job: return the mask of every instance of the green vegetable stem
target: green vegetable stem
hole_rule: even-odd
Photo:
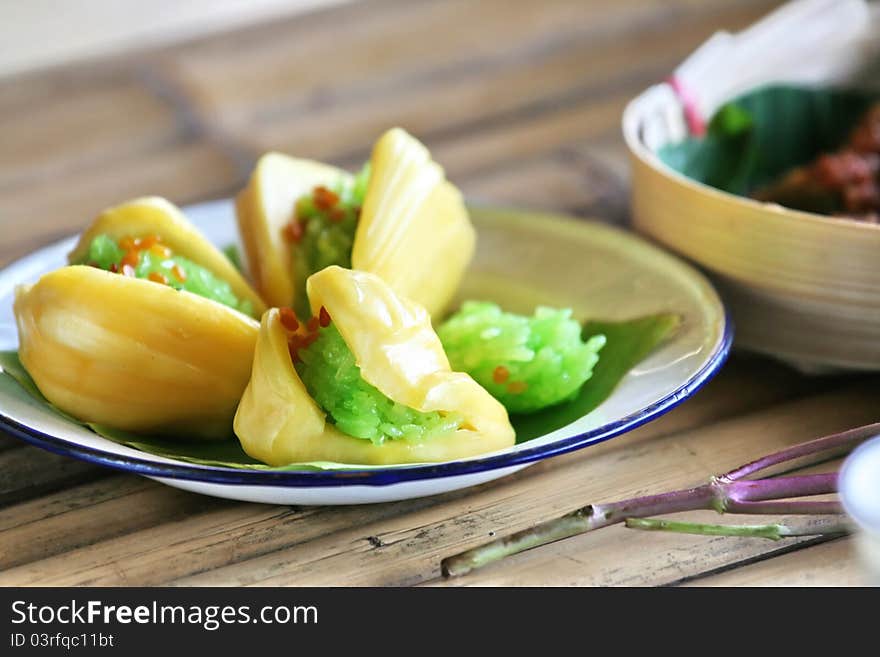
[[[712,476],[707,483],[687,489],[603,504],[590,504],[535,526],[444,559],[441,564],[444,577],[459,576],[509,556],[568,537],[620,523],[632,528],[673,531],[713,535],[738,535],[778,539],[792,536],[836,534],[846,531],[845,525],[838,521],[804,527],[769,525],[731,527],[693,523],[668,522],[644,517],[678,512],[710,509],[722,513],[766,514],[839,514],[843,511],[838,501],[807,501],[794,498],[832,493],[837,491],[837,472],[756,479],[746,479],[751,475],[777,465],[797,460],[799,466],[806,465],[805,460],[816,463],[844,454],[866,439],[880,432],[879,422],[793,446],[758,459],[720,476]]]

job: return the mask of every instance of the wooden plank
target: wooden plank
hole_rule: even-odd
[[[132,532],[121,537],[0,572],[0,581],[17,582],[24,585],[46,584],[50,581],[78,583],[85,585],[150,585],[159,584],[183,575],[239,560],[245,556],[265,554],[271,550],[353,526],[365,521],[376,521],[399,510],[400,504],[369,505],[361,507],[296,508],[226,502],[214,511],[199,514],[150,529]],[[404,503],[408,507],[431,504],[429,499]]]
[[[493,176],[503,175],[510,169],[515,169],[520,162],[539,158],[540,156],[571,152],[568,146],[574,139],[584,141],[606,138],[610,133],[619,133],[620,119],[627,102],[644,85],[636,83],[631,89],[607,98],[596,98],[572,105],[565,105],[523,117],[519,120],[485,126],[474,132],[468,132],[440,139],[428,139],[427,143],[435,159],[443,165],[451,179],[466,190],[484,175]]]
[[[68,184],[66,174],[73,169],[99,166],[123,154],[141,153],[157,148],[180,136],[182,128],[171,108],[136,80],[129,79],[107,86],[72,87],[45,99],[11,111],[0,111],[3,147],[0,151],[0,195],[14,192],[21,184],[35,183],[48,190]],[[10,221],[10,216],[3,215],[3,223]],[[6,85],[0,85],[0,96]]]
[[[0,451],[0,506],[6,505],[74,485],[84,481],[107,475],[107,470],[81,461],[58,455],[33,447],[25,446]]]
[[[563,151],[554,155],[516,162],[493,174],[470,177],[463,186],[463,192],[473,202],[550,211],[563,211],[615,223],[624,223],[628,215],[629,205],[629,190],[613,172],[599,161],[576,153]]]
[[[640,90],[665,76],[672,67],[722,22],[733,27],[745,24],[755,18],[755,7],[745,10],[735,7],[709,17],[699,12],[684,14],[667,23],[659,14],[651,21],[635,22],[630,29],[635,30],[616,39],[613,32],[579,40],[558,49],[543,49],[524,59],[501,59],[497,68],[486,69],[474,64],[446,76],[421,76],[403,83],[393,92],[375,91],[353,101],[333,98],[311,107],[312,112],[283,112],[273,104],[273,112],[234,120],[212,113],[221,129],[257,152],[272,149],[285,150],[299,156],[345,162],[364,158],[375,136],[392,125],[404,125],[433,147],[450,138],[465,143],[491,129],[501,136],[510,124],[557,112],[575,105],[596,103],[612,95],[618,102],[612,122],[619,124],[619,108]],[[575,127],[593,135],[601,128],[583,119]],[[277,63],[265,61],[261,67],[272,70]],[[639,40],[638,50],[629,46],[633,37]],[[482,150],[476,145],[468,152],[478,156]],[[334,80],[337,71],[327,70],[326,77]],[[568,139],[580,138],[580,132],[566,134]]]
[[[152,194],[162,195],[179,204],[232,194],[240,182],[240,175],[235,165],[221,148],[204,142],[181,142],[147,153],[134,153],[115,159],[112,166],[95,164],[67,172],[62,181],[51,187],[51,193],[46,192],[47,182],[39,181],[21,185],[0,195],[0,216],[7,227],[0,248],[0,266],[35,248],[79,231],[99,212],[105,208],[132,198]],[[12,225],[28,228],[11,230]]]
[[[245,2],[234,0],[188,0],[183,5],[177,0],[153,0],[148,3],[113,0],[87,0],[87,4],[79,3],[78,11],[65,12],[58,18],[59,7],[53,2],[28,2],[12,11],[4,11],[3,17],[9,24],[4,32],[3,49],[0,58],[0,77],[15,71],[31,71],[71,60],[80,63],[89,58],[99,57],[108,59],[130,50],[211,33],[314,10],[340,0],[249,0]]]
[[[8,573],[9,581],[38,583],[49,577],[62,576],[69,558],[82,560],[79,573],[63,575],[82,583],[120,583],[122,576],[129,583],[160,583],[254,557],[367,522],[379,513],[382,518],[405,514],[443,501],[452,508],[461,507],[474,491],[466,490],[451,495],[390,505],[377,505],[344,509],[290,509],[232,503],[192,516],[186,521],[166,523],[111,540],[107,536],[123,534],[116,525],[127,526],[128,520],[101,513],[106,525],[85,522],[80,518],[90,513],[87,504],[75,510],[75,515],[59,516],[56,522],[76,526],[80,545],[96,545],[42,561],[38,548],[23,548],[21,563],[35,560],[31,569],[21,568]],[[589,451],[596,455],[625,443],[633,445],[660,435],[701,425],[712,420],[765,406],[803,392],[812,382],[796,376],[786,369],[750,359],[740,359],[697,395],[694,401],[624,437],[593,447]],[[41,522],[46,506],[35,502],[33,506],[19,509],[14,513],[18,526],[5,528],[4,540],[25,546],[18,525]],[[122,486],[118,494],[102,489],[102,504],[131,493]],[[163,503],[147,499],[142,503],[157,507]],[[161,488],[152,488],[150,495],[160,495]],[[91,489],[83,488],[84,500]],[[155,555],[145,559],[144,552]],[[756,376],[761,370],[766,376]]]
[[[226,502],[164,486],[144,478],[128,475],[113,475],[27,502],[17,504],[0,510],[0,569],[59,554],[96,541],[109,538],[226,505]]]
[[[132,83],[132,75],[130,70],[124,70],[133,63],[122,58],[92,63],[88,65],[64,66],[56,69],[28,74],[16,74],[0,78],[0,115],[7,117],[26,113],[38,107],[59,103],[63,98],[72,96],[80,92],[89,93],[123,87]]]
[[[540,463],[516,477],[476,490],[465,506],[441,502],[426,509],[355,527],[242,563],[183,580],[187,584],[330,585],[344,580],[349,585],[412,585],[438,577],[441,558],[485,541],[490,535],[511,532],[593,501],[618,499],[691,485],[761,454],[806,439],[803,427],[810,427],[810,434],[829,432],[873,420],[875,411],[872,391],[880,385],[875,379],[870,385],[811,398],[691,431],[639,443],[610,443],[606,452],[590,454],[591,449]],[[454,583],[527,584],[540,585],[639,582],[643,584],[660,583],[701,571],[705,563],[693,560],[692,542],[675,553],[645,543],[630,550],[644,556],[636,571],[612,571],[608,558],[630,540],[620,542],[619,528],[571,539],[597,546],[595,567],[588,561],[575,568],[560,566],[558,550],[572,550],[572,542],[566,541],[521,555],[502,566],[488,568]],[[741,555],[727,541],[718,550],[727,560],[738,561]],[[518,568],[518,562],[540,560],[540,567]]]
[[[727,571],[688,581],[684,586],[716,587],[753,586],[791,586],[795,587],[818,586],[867,586],[873,584],[870,575],[858,557],[855,537],[846,537],[802,550],[797,550]]]
[[[569,42],[632,29],[634,24],[665,19],[671,23],[684,7],[694,11],[701,3],[687,2],[615,3],[607,0],[585,3],[555,0],[512,10],[509,2],[495,0],[476,3],[465,0],[412,3],[397,1],[359,4],[323,13],[207,40],[166,53],[164,61],[175,66],[202,105],[220,115],[224,123],[259,120],[278,114],[311,114],[335,102],[349,104],[376,93],[388,97],[403,87],[418,85],[420,89],[437,82],[437,78],[480,67],[484,72],[518,63],[557,42]]]
[[[1,432],[0,433],[0,451],[4,451],[10,449],[22,446],[22,442]]]

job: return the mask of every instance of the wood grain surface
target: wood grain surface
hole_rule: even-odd
[[[228,196],[239,190],[257,156],[269,148],[355,167],[381,129],[399,123],[421,137],[471,199],[571,213],[626,225],[628,200],[626,153],[620,137],[620,114],[627,100],[661,78],[715,30],[743,28],[777,4],[761,0],[427,1],[381,0],[345,5],[170,47],[0,80],[0,265],[79,229],[103,207],[136,195],[161,194],[180,204]],[[548,545],[452,581],[440,577],[441,558],[586,504],[686,486],[784,445],[876,420],[880,377],[807,378],[765,359],[737,353],[715,380],[675,411],[618,439],[534,465],[503,480],[431,498],[359,507],[275,507],[207,498],[64,458],[0,437],[0,584],[351,585],[851,585],[863,581],[850,539],[763,540],[643,533],[616,527]]]

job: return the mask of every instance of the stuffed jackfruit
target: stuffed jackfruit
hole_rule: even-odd
[[[468,375],[452,371],[425,308],[397,294],[377,275],[330,266],[308,278],[307,291],[313,317],[304,322],[289,309],[270,309],[262,318],[251,378],[235,417],[235,432],[247,454],[272,465],[321,460],[355,464],[387,464],[443,461],[463,458],[513,446],[515,437],[504,407]]]
[[[441,313],[457,288],[475,250],[475,233],[459,191],[445,179],[445,173],[422,144],[399,127],[387,131],[375,144],[369,163],[355,176],[337,168],[272,152],[261,157],[249,182],[236,199],[237,218],[252,278],[259,292],[271,306],[292,306],[301,314],[309,313],[304,284],[310,275],[331,264],[377,274],[397,292],[426,307],[431,316]]]
[[[42,393],[55,406],[82,421],[135,432],[161,434],[180,438],[219,439],[232,437],[232,417],[248,380],[259,324],[248,314],[259,314],[265,306],[229,262],[167,201],[152,198],[133,201],[104,212],[85,232],[69,258],[73,264],[42,276],[35,284],[17,288],[14,309],[19,335],[19,358]]]

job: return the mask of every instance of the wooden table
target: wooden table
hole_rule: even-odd
[[[351,5],[163,49],[0,81],[0,265],[77,230],[102,208],[137,195],[162,194],[181,205],[231,195],[241,187],[258,154],[271,148],[353,167],[363,160],[374,137],[387,126],[401,124],[423,139],[471,198],[555,210],[618,223],[627,222],[627,161],[618,126],[626,100],[665,75],[715,29],[744,27],[776,4],[760,0],[437,1],[388,0]],[[440,558],[580,506],[686,486],[784,445],[877,420],[878,377],[806,378],[770,361],[738,354],[701,393],[664,417],[614,441],[534,465],[502,481],[426,499],[358,507],[272,507],[207,498],[61,457],[0,436],[0,584],[523,585],[818,585],[859,584],[862,576],[849,538],[773,541],[644,533],[613,527],[537,549],[461,578],[442,580]]]

